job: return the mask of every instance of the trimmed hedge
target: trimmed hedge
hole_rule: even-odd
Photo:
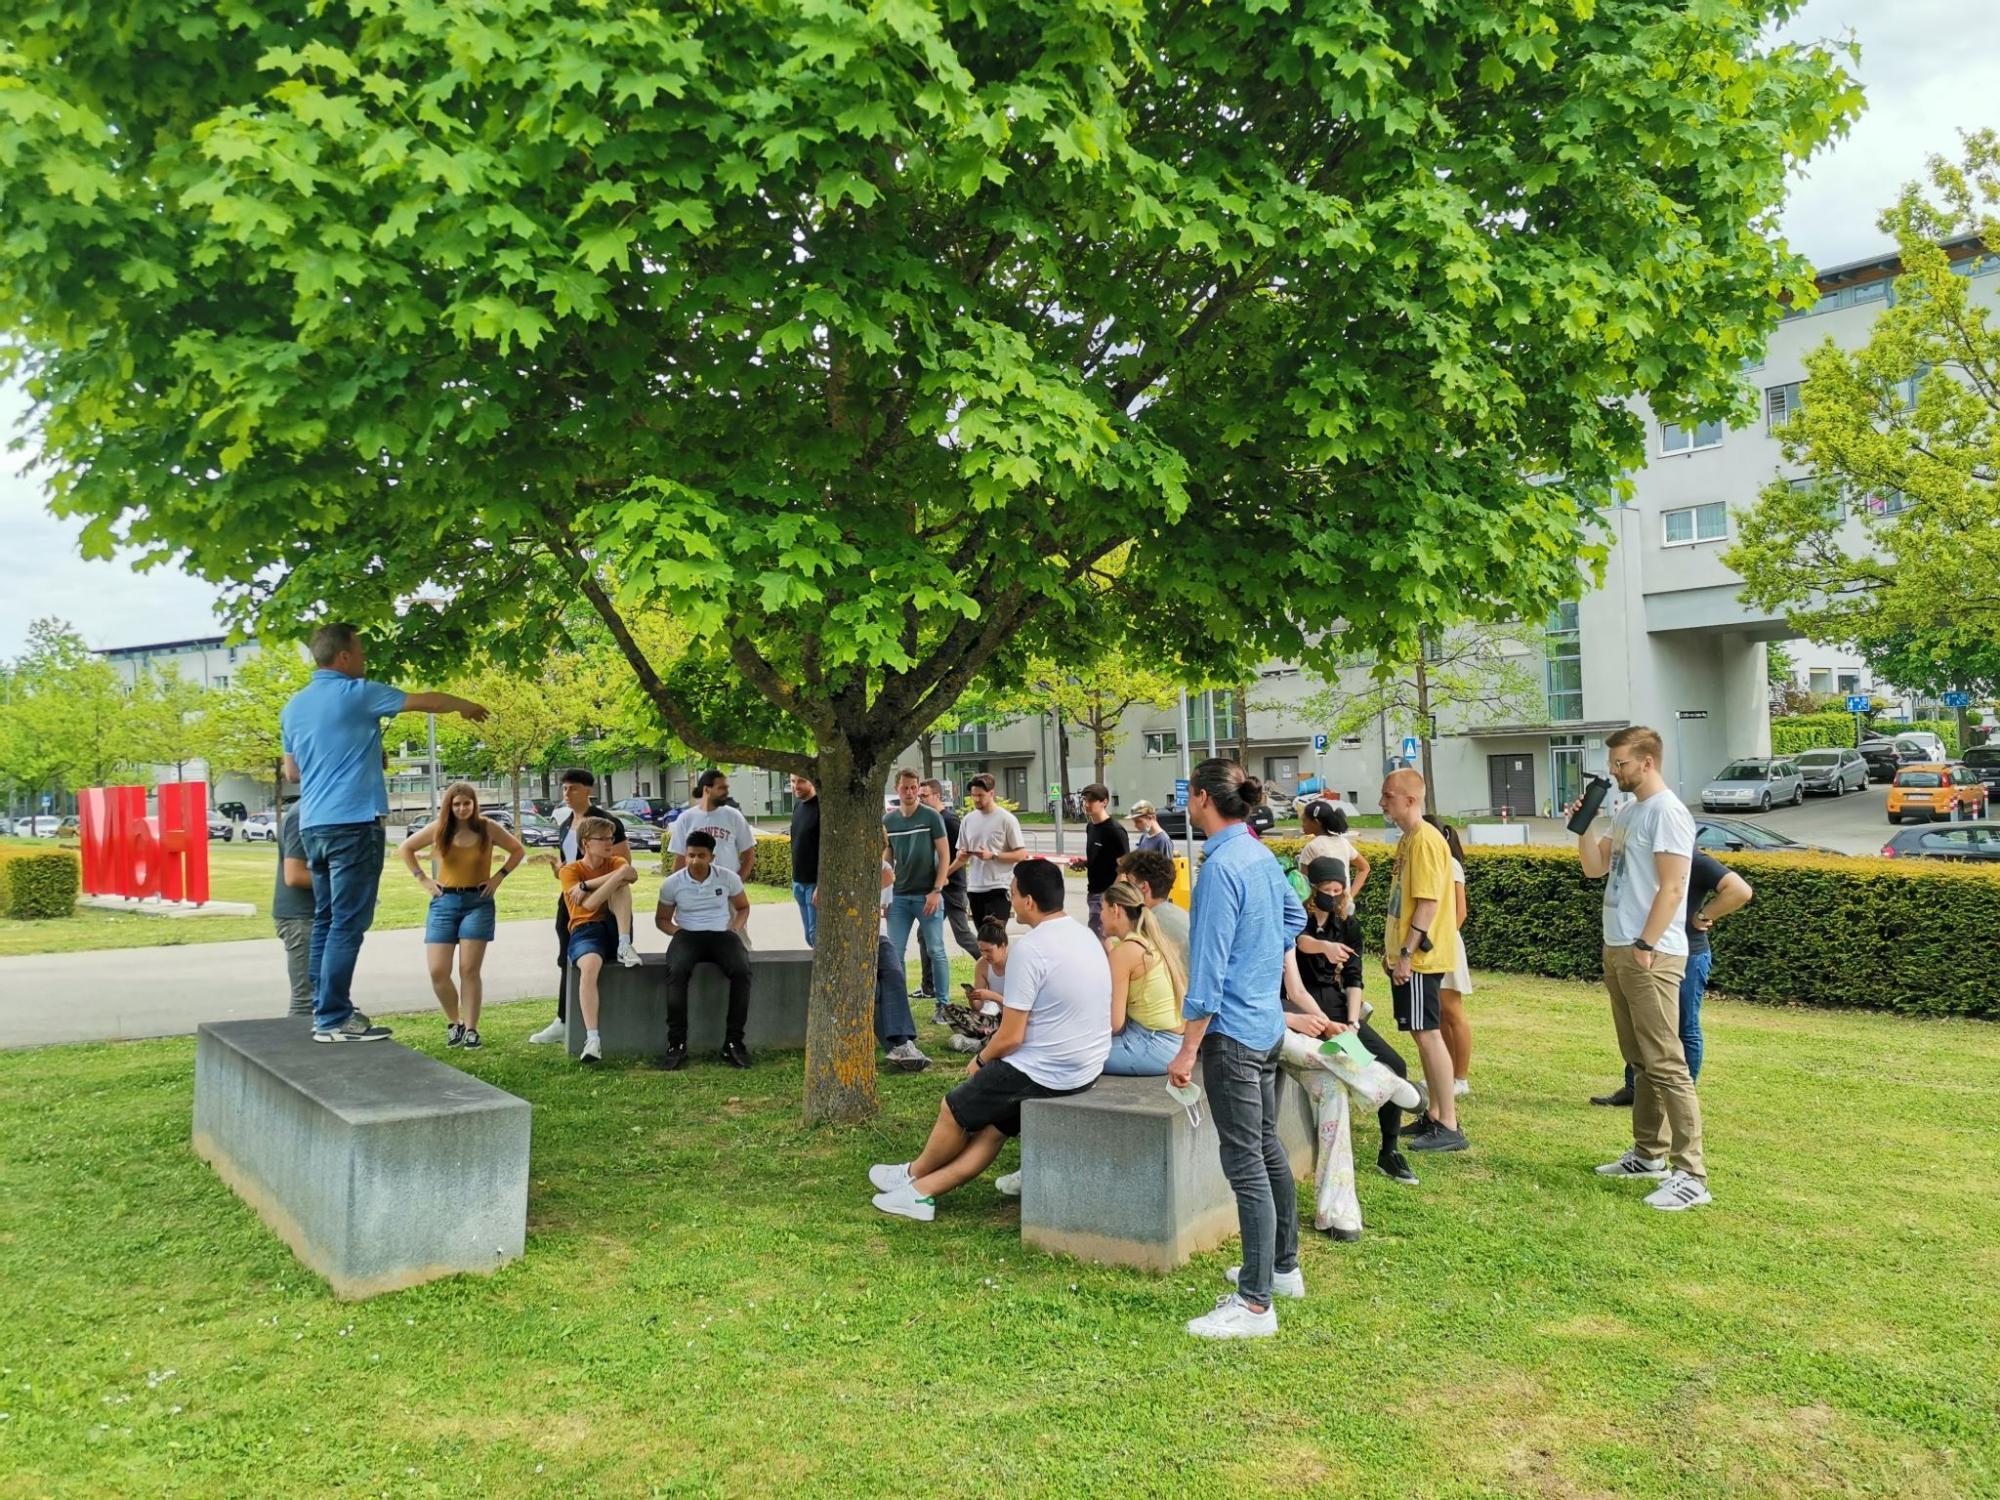
[[[752,870],[749,878],[751,882],[782,887],[789,890],[791,883],[791,841],[788,835],[768,835],[756,834]]]
[[[1853,715],[1837,712],[1776,717],[1771,722],[1772,754],[1778,756],[1789,756],[1820,748],[1853,748],[1855,741],[1855,720]],[[1937,734],[1946,747],[1947,756],[1955,758],[1959,753],[1957,726],[1954,720],[1930,720],[1904,724],[1877,721],[1869,725],[1869,733],[1887,737],[1904,732],[1925,731]]]
[[[1942,861],[1811,855],[1735,854],[1725,862],[1755,889],[1752,903],[1717,927],[1712,989],[1738,998],[1767,1003],[1888,1009],[1910,1015],[2000,1018],[2000,964],[1993,939],[2000,930],[2000,869]],[[1470,967],[1588,980],[1601,977],[1601,882],[1586,880],[1570,848],[1473,846],[1467,850],[1467,944]],[[1359,900],[1371,966],[1378,972],[1391,847],[1363,846],[1384,878],[1372,879]]]
[[[4,913],[8,918],[38,920],[73,916],[80,887],[80,865],[76,855],[65,850],[0,850],[0,880],[4,880]]]

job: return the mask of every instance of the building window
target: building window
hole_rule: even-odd
[[[1728,529],[1727,506],[1720,501],[1708,504],[1666,511],[1663,515],[1665,546],[1675,546],[1724,539]]]
[[[1878,516],[1891,516],[1900,514],[1912,507],[1912,503],[1902,490],[1890,490],[1885,492],[1869,495],[1865,500],[1866,507],[1871,514]]]
[[[1809,493],[1817,491],[1823,495],[1823,504],[1831,520],[1837,524],[1846,518],[1846,502],[1832,491],[1822,487],[1816,477],[1787,480],[1788,487],[1795,493]]]
[[[1545,627],[1548,708],[1550,723],[1574,722],[1583,719],[1578,604],[1572,600],[1558,606]]]
[[[1802,381],[1765,388],[1767,432],[1776,432],[1789,422],[1802,408]]]
[[[1808,675],[1808,687],[1810,692],[1818,694],[1829,694],[1834,691],[1833,674],[1832,669],[1810,669]]]
[[[2000,271],[2000,255],[1988,254],[1970,256],[1952,263],[1950,269],[1953,274],[1970,277],[1990,274]]]
[[[1663,456],[1693,452],[1722,446],[1723,428],[1719,422],[1702,422],[1690,428],[1677,423],[1661,423],[1661,452]]]
[[[1810,307],[1791,307],[1785,314],[1786,320],[1822,314],[1868,304],[1893,302],[1892,280],[1886,276],[1873,281],[1824,290]]]
[[[1149,757],[1164,757],[1178,755],[1180,747],[1178,731],[1146,731],[1144,738],[1144,754]]]
[[[988,746],[986,725],[963,725],[957,730],[946,732],[942,737],[942,753],[947,757],[965,755],[979,755],[987,752]]]
[[[1846,671],[1836,674],[1836,691],[1842,694],[1859,694],[1862,690],[1860,673],[1853,671]]]
[[[232,665],[236,664],[238,660],[238,652],[239,648],[232,646],[228,648],[228,662]]]
[[[225,690],[229,687],[230,679],[228,675],[217,675],[212,678],[211,687],[215,690]]]
[[[1208,691],[1188,701],[1188,731],[1191,744],[1198,747],[1213,739],[1218,745],[1224,742],[1233,742],[1239,734],[1237,695],[1231,692]],[[1213,734],[1210,727],[1211,704],[1213,705],[1214,721]]]

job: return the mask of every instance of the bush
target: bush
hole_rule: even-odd
[[[1754,902],[1718,927],[1713,989],[1739,998],[1767,1003],[1880,1008],[1914,1015],[2000,1018],[2000,988],[1992,984],[1991,942],[2000,925],[2000,870],[1928,860],[1890,861],[1864,857],[1740,854],[1726,861],[1755,888]],[[1585,980],[1601,976],[1601,882],[1585,879],[1572,849],[1549,847],[1474,847],[1468,850],[1466,942],[1471,967]],[[1383,909],[1393,850],[1369,845],[1363,850],[1382,875],[1363,891],[1360,904],[1371,964],[1379,969]]]
[[[755,838],[753,863],[749,878],[751,882],[782,887],[789,890],[791,883],[791,841],[788,835],[758,834]]]
[[[4,878],[4,913],[8,918],[36,920],[73,916],[80,885],[80,865],[76,855],[67,851],[21,850],[0,850],[0,878]]]
[[[1773,718],[1771,722],[1772,755],[1787,756],[1818,748],[1852,748],[1855,743],[1855,717],[1839,711]],[[1937,734],[1945,745],[1947,757],[1956,757],[1959,753],[1957,726],[1954,720],[1932,720],[1907,723],[1873,722],[1867,727],[1870,734],[1888,737],[1900,732],[1927,731]]]

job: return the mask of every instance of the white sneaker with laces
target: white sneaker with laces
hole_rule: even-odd
[[[1017,1198],[1021,1196],[1023,1174],[1019,1170],[1001,1176],[995,1180],[995,1189],[1003,1195]]]
[[[1301,1299],[1306,1295],[1301,1267],[1288,1272],[1273,1272],[1272,1295]],[[1226,1278],[1232,1286],[1238,1285],[1241,1265],[1227,1269]]]
[[[1667,1174],[1661,1186],[1645,1197],[1646,1204],[1660,1211],[1676,1212],[1714,1202],[1703,1180],[1676,1169]]]
[[[617,956],[619,963],[626,967],[640,967],[643,961],[630,938],[621,937],[618,947]]]
[[[526,1039],[533,1044],[553,1044],[563,1042],[566,1036],[566,1022],[559,1018],[532,1034]]]
[[[919,1050],[913,1041],[907,1040],[886,1052],[887,1060],[901,1071],[922,1071],[931,1067],[931,1059]]]
[[[587,1037],[580,1051],[578,1058],[579,1062],[592,1063],[600,1061],[602,1056],[601,1045],[601,1040]]]
[[[907,1180],[899,1186],[876,1194],[872,1200],[874,1207],[885,1213],[904,1217],[920,1222],[931,1222],[935,1215],[935,1200],[931,1197],[918,1195],[912,1183]]]
[[[1216,1305],[1210,1312],[1186,1323],[1186,1331],[1193,1336],[1216,1339],[1242,1339],[1276,1335],[1278,1322],[1274,1307],[1257,1312],[1233,1292],[1218,1298]]]
[[[1455,1079],[1453,1089],[1454,1097],[1465,1097],[1471,1093],[1469,1080],[1463,1079]]]
[[[1657,1180],[1665,1179],[1669,1174],[1667,1162],[1662,1159],[1649,1158],[1642,1155],[1635,1148],[1628,1150],[1614,1162],[1595,1167],[1596,1174],[1609,1177]]]
[[[879,1191],[886,1192],[907,1185],[911,1180],[909,1163],[879,1164],[871,1166],[868,1174],[871,1184]]]

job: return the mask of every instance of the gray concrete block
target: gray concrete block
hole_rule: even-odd
[[[1021,1236],[1032,1247],[1099,1263],[1167,1272],[1238,1234],[1235,1198],[1220,1167],[1219,1146],[1209,1101],[1203,1097],[1200,1128],[1190,1129],[1185,1110],[1166,1093],[1165,1078],[1104,1077],[1089,1091],[1065,1098],[1030,1101],[1023,1106]],[[1314,1163],[1315,1117],[1310,1100],[1294,1079],[1279,1073],[1280,1136],[1298,1178],[1309,1181]]]
[[[599,974],[599,1032],[604,1056],[658,1057],[666,1048],[666,961],[664,952],[649,952],[638,969],[609,962]],[[767,1050],[801,1050],[805,1047],[813,955],[811,950],[750,950],[752,985],[744,1039],[753,1054]],[[689,1044],[691,1053],[714,1052],[722,1046],[728,995],[727,980],[712,964],[696,968],[689,984]],[[575,1002],[578,973],[573,965],[565,973],[566,1044],[571,1057],[579,1056],[585,1035],[580,1006]]]
[[[490,1272],[524,1251],[532,1109],[527,1102],[393,1041],[339,1045],[315,1044],[303,1019],[203,1023],[197,1033],[192,1147],[340,1299],[359,1299],[461,1272]]]

